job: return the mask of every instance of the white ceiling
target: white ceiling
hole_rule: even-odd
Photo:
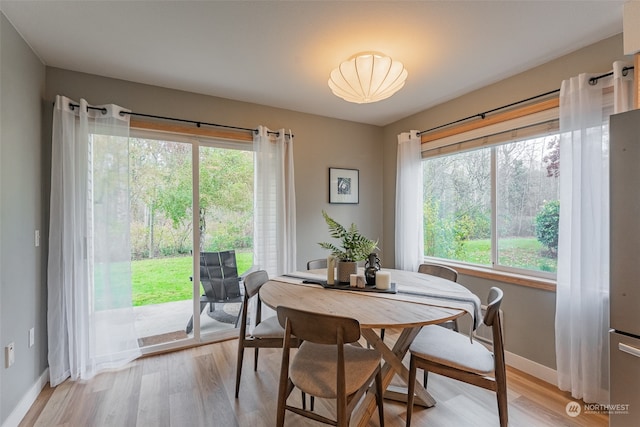
[[[623,1],[612,0],[590,1],[394,1],[33,1],[0,0],[0,9],[46,65],[72,70],[370,124],[384,125],[528,69],[613,35],[622,32]],[[406,86],[392,97],[374,104],[352,104],[334,96],[327,85],[329,73],[342,61],[363,50],[383,52],[404,63],[409,75]]]

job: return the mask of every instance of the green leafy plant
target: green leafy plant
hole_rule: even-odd
[[[546,202],[536,216],[535,221],[536,238],[549,249],[552,253],[557,253],[558,246],[559,224],[559,219],[560,205],[558,199]]]
[[[322,214],[329,228],[331,237],[341,240],[341,247],[330,243],[322,242],[318,244],[323,248],[331,251],[331,254],[341,261],[348,261],[355,262],[365,260],[370,253],[377,249],[377,242],[369,239],[359,233],[357,227],[353,222],[348,229],[343,226],[333,219],[323,210]]]

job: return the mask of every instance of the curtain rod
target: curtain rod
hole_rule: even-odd
[[[257,134],[259,130],[255,129],[218,124],[192,120],[162,116],[124,111],[120,111],[120,115],[128,114],[131,116],[137,116],[158,119],[174,121],[185,123],[194,124],[199,128],[204,125],[206,126],[219,127],[230,129],[252,132]],[[96,107],[87,105],[87,109],[97,110],[102,112],[103,114],[107,112],[106,108]],[[279,136],[279,131],[268,131],[269,134]],[[69,103],[70,108],[73,109],[80,106],[77,104]],[[289,136],[289,134],[285,134],[285,136]],[[290,136],[293,137],[292,133]]]
[[[615,73],[612,71],[607,73],[606,73],[599,76],[593,77],[589,80],[589,84],[593,85],[597,84],[597,83],[599,79],[613,75]],[[634,66],[624,66],[621,71],[623,76],[627,76],[629,70],[634,70]]]
[[[429,132],[455,124],[475,118],[479,118],[484,119],[487,114],[491,113],[530,101],[536,99],[551,95],[560,91],[560,89],[556,89],[551,91],[515,102],[480,113],[460,119],[433,128],[418,132],[417,136]],[[596,85],[599,79],[613,75],[613,70],[612,72],[593,77],[589,81],[589,85]],[[622,75],[626,76],[629,70],[634,70],[633,66],[622,67]]]

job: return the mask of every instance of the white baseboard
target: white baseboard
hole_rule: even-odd
[[[2,425],[2,427],[17,427],[29,410],[39,395],[42,390],[49,381],[49,369],[47,368],[22,398],[16,407]]]
[[[557,387],[557,371],[550,368],[525,358],[516,354],[505,351],[505,363],[510,366],[526,373]]]

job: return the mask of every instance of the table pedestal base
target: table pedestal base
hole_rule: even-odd
[[[407,388],[393,385],[389,385],[386,390],[384,394],[384,399],[391,400],[406,403],[408,398],[407,393]],[[432,397],[428,402],[424,400],[421,396],[416,395],[414,398],[414,405],[417,405],[428,408],[434,406],[436,402]]]
[[[391,350],[372,329],[362,329],[361,334],[366,339],[369,344],[380,352],[385,362],[382,368],[382,377],[383,389],[388,390],[392,390],[391,396],[395,396],[405,394],[397,397],[406,403],[406,387],[402,393],[402,387],[389,386],[396,373],[408,385],[409,374],[409,370],[401,363],[408,350],[411,343],[422,327],[415,327],[413,328],[405,328]],[[358,427],[364,427],[368,425],[369,420],[376,410],[375,391],[375,387],[372,387],[366,395],[364,400],[352,418],[359,420]],[[420,401],[421,406],[428,407],[434,406],[436,402],[433,398],[418,382],[415,391],[416,395],[415,402]]]

